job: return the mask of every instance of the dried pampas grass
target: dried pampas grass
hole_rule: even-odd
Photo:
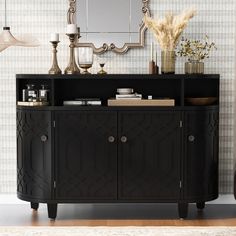
[[[196,14],[196,10],[194,9],[188,9],[183,11],[180,15],[175,15],[171,12],[169,12],[165,15],[164,19],[159,19],[159,18],[155,20],[150,17],[146,16],[144,18],[144,22],[147,27],[154,33],[154,35],[162,50],[167,50],[171,51],[175,49],[179,41],[179,39],[182,33],[186,27],[190,19],[194,17]]]

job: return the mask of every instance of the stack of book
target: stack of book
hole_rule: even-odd
[[[117,89],[118,94],[116,94],[115,98],[108,99],[107,105],[110,106],[175,106],[175,100],[170,98],[164,98],[152,99],[152,96],[149,97],[149,99],[144,99],[142,98],[142,94],[134,93],[134,90],[131,88],[121,88]]]

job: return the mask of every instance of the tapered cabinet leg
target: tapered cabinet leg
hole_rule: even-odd
[[[32,203],[30,203],[31,205],[31,209],[35,210],[36,211],[37,211],[39,207],[39,203],[30,202]]]
[[[179,217],[182,219],[186,218],[188,214],[188,203],[178,203],[178,207]]]
[[[205,208],[205,202],[197,202],[196,205],[197,209],[202,210]]]
[[[57,215],[57,204],[47,204],[48,213],[48,217],[51,219],[55,219]]]

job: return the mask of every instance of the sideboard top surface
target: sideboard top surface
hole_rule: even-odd
[[[16,77],[18,79],[70,79],[100,79],[98,80],[107,79],[219,79],[221,75],[217,74],[168,74],[160,75],[162,74],[157,75],[147,74],[109,74],[103,75],[93,74],[83,75],[85,74],[71,75],[59,75],[39,74],[17,74]]]

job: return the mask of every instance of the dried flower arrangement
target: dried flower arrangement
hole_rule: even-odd
[[[186,38],[182,38],[179,51],[176,53],[181,57],[187,57],[189,62],[192,61],[201,61],[205,59],[205,58],[209,58],[209,54],[211,50],[216,49],[217,49],[214,42],[208,42],[208,36],[206,35],[204,40],[200,41],[201,40],[191,40]]]
[[[189,10],[185,10],[179,15],[175,15],[171,12],[167,13],[164,18],[165,19],[157,19],[155,20],[150,17],[146,16],[144,18],[144,22],[147,27],[153,32],[155,37],[160,45],[161,49],[171,51],[175,50],[176,47],[179,41],[179,39],[183,31],[186,27],[190,19],[194,17],[196,13],[196,9],[187,9]]]

